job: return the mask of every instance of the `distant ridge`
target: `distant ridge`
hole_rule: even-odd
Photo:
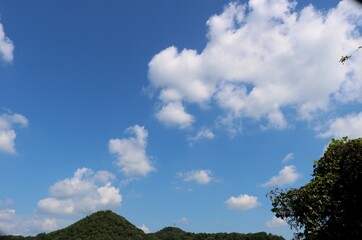
[[[10,236],[0,236],[0,240],[81,240],[197,240],[205,239],[210,240],[284,240],[283,237],[265,233],[265,232],[251,234],[231,233],[217,233],[213,234],[199,233],[192,233],[186,232],[179,228],[173,227],[167,227],[157,232],[149,234],[146,234],[141,230],[124,218],[109,210],[105,211],[99,211],[88,216],[67,227],[47,234],[41,233],[34,237]]]

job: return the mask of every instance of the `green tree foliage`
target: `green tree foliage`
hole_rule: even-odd
[[[362,210],[361,206],[362,202],[362,138],[351,140],[345,137],[339,140],[333,140],[321,159],[314,162],[314,168],[311,181],[307,184],[298,189],[283,190],[277,189],[272,191],[268,194],[272,202],[272,211],[280,218],[287,220],[292,229],[296,229],[295,239],[316,239],[320,240],[329,239],[362,239]]]
[[[0,236],[0,240],[34,240],[34,237],[29,237],[17,236],[3,235],[4,236]]]
[[[353,54],[357,52],[358,50],[362,48],[362,46],[359,46],[356,50],[349,55],[347,55],[341,56],[339,63],[340,62],[343,64],[349,59],[351,58]]]
[[[149,235],[152,240],[284,240],[283,237],[270,234],[264,232],[243,234],[241,233],[192,233],[186,232],[178,228],[172,227],[167,227],[155,233]]]

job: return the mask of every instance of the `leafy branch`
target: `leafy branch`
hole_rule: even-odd
[[[347,55],[341,56],[339,63],[340,62],[343,64],[349,59],[351,58],[353,54],[355,54],[358,50],[362,48],[362,46],[359,46],[356,50],[349,55]]]

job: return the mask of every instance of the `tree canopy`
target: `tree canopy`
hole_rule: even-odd
[[[279,217],[287,221],[292,229],[296,230],[295,239],[362,239],[362,209],[361,205],[362,201],[362,138],[351,140],[346,137],[339,140],[333,140],[324,154],[318,161],[314,161],[313,172],[311,181],[307,184],[299,188],[295,188],[288,190],[275,189],[268,194],[272,202],[272,211]]]

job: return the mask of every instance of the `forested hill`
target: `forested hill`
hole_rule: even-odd
[[[210,240],[272,240],[283,240],[283,237],[270,234],[263,232],[251,234],[229,233],[217,233],[213,234],[199,233],[190,233],[174,227],[167,227],[155,233],[146,234],[124,218],[110,211],[99,211],[63,229],[46,234],[42,233],[34,237],[10,236],[0,236],[0,240],[71,240],[135,240],[201,240],[205,239]]]

